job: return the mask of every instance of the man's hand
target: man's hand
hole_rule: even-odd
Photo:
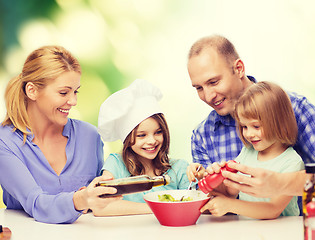
[[[247,175],[238,174],[228,171],[222,171],[222,175],[226,178],[223,183],[227,186],[238,190],[250,195],[257,197],[272,197],[277,196],[280,194],[284,194],[283,189],[289,179],[286,180],[285,178],[281,177],[282,173],[278,173],[273,171],[260,168],[254,168],[250,167],[237,163],[229,163],[229,167],[237,170],[242,173]]]

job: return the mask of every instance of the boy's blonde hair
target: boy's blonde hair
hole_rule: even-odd
[[[258,119],[262,127],[264,136],[269,140],[274,139],[287,146],[291,146],[295,144],[298,132],[298,129],[293,109],[289,98],[285,91],[279,85],[266,81],[259,82],[246,89],[237,102],[235,106],[234,117],[236,120],[241,140],[247,147],[251,144],[246,141],[243,135],[241,126],[239,116],[249,119]]]

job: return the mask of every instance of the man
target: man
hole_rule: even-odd
[[[240,152],[243,145],[237,134],[235,122],[232,116],[235,102],[245,89],[256,82],[255,78],[245,75],[245,67],[243,63],[231,42],[222,36],[210,36],[198,40],[190,49],[188,60],[188,70],[193,87],[195,88],[201,100],[206,103],[214,109],[205,120],[200,123],[194,130],[192,136],[191,141],[193,161],[196,163],[191,170],[195,175],[197,166],[201,163],[205,168],[210,164],[214,162],[226,161],[235,158]],[[304,171],[293,173],[278,173],[263,169],[252,168],[239,164],[229,164],[229,166],[252,177],[224,171],[223,176],[227,178],[224,182],[227,186],[233,187],[243,192],[259,197],[271,197],[276,195],[280,192],[287,195],[301,195],[307,177]],[[289,92],[289,94],[296,117],[299,130],[298,139],[294,148],[300,155],[305,163],[310,162],[315,162],[315,106],[308,102],[306,98]]]

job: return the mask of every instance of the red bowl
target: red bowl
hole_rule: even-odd
[[[196,224],[197,221],[200,216],[200,208],[210,199],[207,195],[200,191],[192,190],[167,190],[163,191],[152,192],[144,195],[144,199],[151,209],[154,214],[161,225],[168,226],[187,226]],[[182,196],[189,197],[193,199],[192,201],[170,202],[162,202],[158,200],[158,195],[169,194],[175,198],[176,200],[180,200]]]

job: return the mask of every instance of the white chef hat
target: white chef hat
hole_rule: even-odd
[[[162,98],[162,94],[159,88],[144,80],[137,79],[128,87],[116,92],[107,98],[101,105],[98,120],[98,131],[104,141],[114,141],[119,139],[123,142],[130,132],[140,123],[147,118],[158,113],[162,113],[158,101]]]

